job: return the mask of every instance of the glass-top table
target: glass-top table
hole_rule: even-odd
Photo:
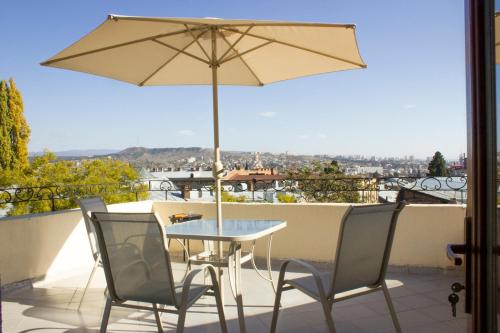
[[[169,226],[165,230],[168,238],[209,240],[230,242],[233,241],[239,242],[244,241],[249,241],[260,238],[286,227],[286,222],[277,220],[234,220],[224,219],[222,222],[222,229],[219,233],[215,220],[207,219],[203,219],[179,223]]]
[[[166,237],[172,239],[193,239],[207,241],[229,242],[229,250],[226,256],[222,258],[216,257],[211,250],[207,250],[200,254],[189,256],[188,266],[189,268],[191,263],[198,264],[209,263],[219,267],[226,267],[228,270],[228,274],[232,292],[237,304],[240,333],[246,331],[244,319],[243,304],[241,289],[241,264],[249,260],[260,277],[270,282],[274,291],[276,291],[271,272],[271,246],[273,233],[286,227],[286,222],[278,220],[241,220],[223,219],[222,224],[222,230],[218,231],[216,221],[212,219],[201,219],[170,225],[165,228]],[[267,267],[268,277],[264,276],[257,268],[254,258],[254,252],[256,240],[268,236]],[[242,255],[241,247],[242,242],[251,242],[251,252]],[[219,282],[222,290],[222,281]]]

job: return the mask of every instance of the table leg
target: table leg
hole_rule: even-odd
[[[221,289],[221,300],[223,307],[225,302],[224,292],[223,269],[222,265],[218,265],[220,266],[217,269],[217,275],[220,291]],[[222,263],[223,259],[223,242],[219,241],[217,243],[217,252],[219,263],[220,264]]]
[[[235,277],[235,247],[236,243],[232,242],[231,243],[229,247],[228,258],[228,274],[230,286],[231,291],[236,301]]]
[[[272,275],[271,259],[272,239],[273,235],[272,232],[269,236],[268,244],[267,261],[268,276],[273,290],[276,295],[276,288]]]
[[[270,282],[272,288],[275,294],[276,294],[276,288],[272,275],[271,259],[272,239],[273,234],[270,234],[268,240],[268,248],[266,261],[267,263],[267,268],[268,276],[267,278],[263,275],[262,274],[257,267],[255,261],[254,253],[256,241],[254,240],[252,244],[251,253],[251,262],[254,269],[259,276],[263,279]]]
[[[236,300],[238,312],[238,316],[240,331],[242,333],[246,332],[245,322],[244,315],[243,303],[241,291],[241,243],[237,243],[235,250],[235,282]]]

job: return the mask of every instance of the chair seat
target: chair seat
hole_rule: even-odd
[[[136,294],[126,295],[119,295],[128,301],[135,301],[168,305],[173,305],[174,302],[170,294],[170,290],[168,285],[161,281],[150,280],[145,282],[138,288],[141,292]],[[188,303],[190,303],[201,297],[204,293],[212,287],[212,286],[196,284],[192,284],[190,287],[188,297]],[[175,283],[175,295],[177,304],[181,304],[182,296],[183,283]]]

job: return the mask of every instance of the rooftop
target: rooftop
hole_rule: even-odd
[[[80,311],[77,309],[89,271],[79,271],[72,275],[62,276],[58,279],[38,282],[33,284],[32,288],[22,288],[4,293],[2,305],[4,317],[3,332],[97,332],[101,319],[105,298],[104,294],[105,282],[103,271],[99,270],[86,296]],[[453,333],[466,332],[466,318],[459,309],[457,318],[451,318],[451,309],[447,301],[451,283],[463,279],[462,271],[433,269],[411,272],[392,269],[388,274],[388,281],[390,292],[404,332],[426,332]],[[378,292],[334,304],[333,316],[338,332],[342,333],[353,332],[395,332],[382,293]],[[320,305],[304,294],[294,291],[283,294],[282,307],[278,323],[278,332],[327,332]],[[252,269],[248,267],[243,270],[243,291],[247,331],[252,332],[268,332],[271,320],[274,294],[268,282],[261,280]],[[155,316],[149,311],[137,311],[113,307],[108,329],[112,332],[156,332]],[[200,299],[188,312],[185,332],[219,332],[218,319],[213,299],[209,297]],[[236,307],[227,282],[225,282],[225,312],[230,332],[238,332],[238,325]],[[162,322],[166,331],[174,331],[177,315],[162,314]],[[178,278],[183,274],[184,263],[177,262],[174,269]],[[273,261],[273,274],[277,280],[279,261]],[[324,270],[328,269],[326,264],[313,263]],[[297,271],[290,274],[294,276],[303,276],[303,272]]]
[[[94,263],[80,209],[5,218],[0,222],[0,271],[2,275],[2,300],[3,332],[96,332],[102,317],[105,283],[103,271],[99,269],[84,300],[81,311],[77,311],[84,287]],[[462,205],[411,205],[405,207],[399,218],[389,264],[388,283],[393,301],[404,332],[465,332],[468,318],[463,312],[463,292],[457,309],[458,317],[453,319],[448,299],[451,283],[464,282],[463,269],[454,267],[446,255],[446,245],[463,240],[463,221],[466,208]],[[287,221],[287,227],[274,234],[272,247],[273,275],[276,280],[282,258],[299,258],[310,262],[323,272],[331,268],[341,218],[349,204],[315,204],[223,203],[224,216],[228,219],[277,219]],[[395,332],[382,293],[378,292],[336,303],[332,311],[338,332]],[[260,277],[248,265],[243,269],[242,286],[247,332],[269,332],[274,294],[270,284]],[[281,332],[323,332],[327,331],[319,304],[295,290],[284,293],[278,327]],[[156,212],[167,224],[169,215],[180,212],[201,214],[209,220],[215,217],[214,203],[166,201],[140,201],[107,206],[113,212]],[[157,330],[152,312],[136,311],[113,308],[109,332],[150,332]],[[219,332],[218,319],[212,298],[204,298],[187,311],[186,332]],[[238,332],[236,306],[226,278],[225,283],[226,315],[230,332]],[[180,281],[185,268],[179,246],[173,241],[170,251],[175,260],[175,274]],[[260,239],[255,248],[258,266],[263,270],[267,249],[266,242]],[[177,319],[176,315],[162,314],[165,331],[173,331]],[[202,251],[200,241],[191,241],[191,251]],[[292,277],[304,275],[302,271],[291,271]]]

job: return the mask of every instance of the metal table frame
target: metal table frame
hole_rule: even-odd
[[[218,233],[213,230],[204,230],[207,223],[215,224],[215,220],[200,220],[190,221],[165,227],[165,230],[167,238],[183,239],[195,239],[207,241],[229,242],[229,250],[226,257],[222,259],[212,253],[206,251],[202,253],[189,258],[188,264],[209,263],[219,267],[228,267],[228,275],[232,293],[236,301],[237,307],[240,332],[246,332],[244,317],[243,301],[241,290],[241,264],[250,260],[254,269],[259,276],[270,283],[275,293],[276,289],[272,276],[271,265],[271,250],[273,233],[286,227],[286,221],[268,220],[248,220],[223,220],[223,228],[222,232]],[[256,240],[268,236],[268,245],[266,262],[267,266],[268,277],[264,276],[258,269],[256,265],[254,255]],[[271,224],[269,227],[261,228],[253,232],[250,230],[243,230],[240,232],[233,232],[224,234],[224,225],[234,224],[239,223],[244,227],[244,223]],[[243,242],[252,242],[251,251],[242,257],[242,252],[241,248]],[[222,290],[222,281],[219,281],[221,285]]]

